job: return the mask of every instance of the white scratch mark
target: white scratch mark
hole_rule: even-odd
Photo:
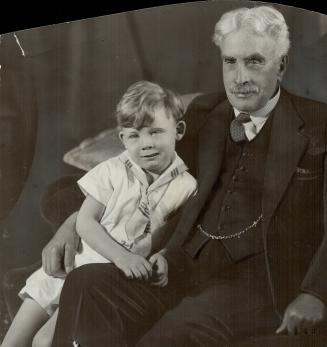
[[[25,52],[21,45],[21,44],[15,32],[14,35],[16,42],[19,47],[21,51],[23,57],[24,56],[25,58]]]

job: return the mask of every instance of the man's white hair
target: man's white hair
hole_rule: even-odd
[[[244,29],[253,33],[260,35],[264,34],[268,35],[276,41],[276,48],[278,56],[282,56],[287,54],[290,46],[289,34],[288,27],[282,14],[274,8],[270,6],[258,6],[260,7],[246,8],[240,8],[223,14],[219,21],[216,23],[213,38],[215,44],[220,47],[221,44],[225,36],[232,32]]]

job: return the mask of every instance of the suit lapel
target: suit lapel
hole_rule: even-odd
[[[187,206],[184,210],[179,226],[185,230],[189,230],[194,224],[203,206],[207,200],[212,188],[218,177],[225,149],[226,135],[228,131],[231,113],[231,107],[228,101],[226,100],[215,108],[208,116],[208,120],[205,125],[200,131],[198,139],[199,146],[198,147],[198,192],[196,196],[188,202]]]
[[[220,170],[222,161],[224,156],[226,139],[229,129],[229,125],[231,117],[231,112],[232,108],[227,100],[215,108],[210,116],[209,120],[201,130],[199,137],[199,141],[198,164],[199,162],[198,176],[199,186],[202,190],[200,194],[206,196],[216,181]]]
[[[273,117],[273,121],[270,139],[270,143],[267,156],[263,192],[263,213],[265,230],[267,230],[270,220],[288,185],[296,169],[297,165],[307,146],[308,142],[308,138],[304,136],[302,129],[303,121],[294,108],[286,92],[282,90],[280,99],[274,111]]]

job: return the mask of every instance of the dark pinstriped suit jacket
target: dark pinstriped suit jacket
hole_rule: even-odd
[[[263,225],[263,234],[267,255],[268,265],[277,298],[282,306],[286,305],[300,290],[312,293],[327,302],[327,278],[324,274],[327,263],[327,239],[326,235],[327,211],[326,137],[327,123],[327,105],[292,95],[282,89],[280,99],[273,113],[273,120],[266,164],[263,188],[262,209],[264,218]],[[173,236],[169,241],[167,257],[169,262],[178,262],[177,254],[195,259],[209,239],[195,228],[198,217],[220,172],[229,125],[232,107],[223,95],[208,94],[199,96],[190,104],[186,115],[187,127],[187,136],[182,141],[177,150],[198,180],[198,195],[187,203],[181,215]],[[179,252],[181,245],[183,252]]]

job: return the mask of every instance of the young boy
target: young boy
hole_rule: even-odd
[[[142,81],[130,86],[117,106],[116,116],[119,130],[119,136],[126,149],[122,154],[101,163],[91,170],[77,182],[86,196],[77,217],[76,228],[82,240],[82,250],[75,258],[75,267],[91,263],[112,263],[125,273],[128,278],[150,280],[153,284],[163,286],[167,284],[166,262],[161,253],[168,236],[164,227],[166,220],[172,215],[196,192],[196,180],[188,173],[185,165],[175,152],[175,142],[183,138],[186,126],[182,118],[184,113],[182,103],[176,95],[154,83]],[[64,279],[48,276],[41,268],[30,276],[20,294],[24,301],[13,322],[1,346],[31,346],[51,346],[58,310],[58,302]]]

